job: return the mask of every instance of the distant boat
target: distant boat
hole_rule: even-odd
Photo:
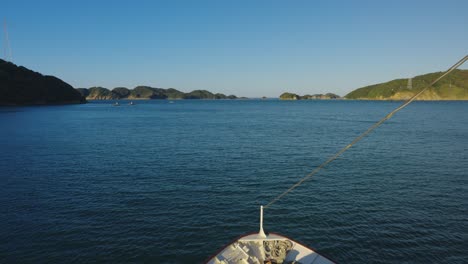
[[[171,104],[175,102],[171,101],[169,101],[170,104],[171,102]]]
[[[128,104],[130,105],[134,105],[134,103],[132,101]]]
[[[116,102],[112,105],[115,106],[119,106],[121,105],[117,102]]]

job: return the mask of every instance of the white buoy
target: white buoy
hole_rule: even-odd
[[[263,206],[260,206],[260,229],[258,235],[258,237],[262,238],[266,238],[266,235],[263,229]]]

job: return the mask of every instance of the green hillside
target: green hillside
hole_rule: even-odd
[[[37,105],[62,104],[85,103],[85,100],[80,93],[67,83],[53,76],[42,75],[42,74],[33,71],[22,66],[18,66],[12,63],[0,59],[0,105]]]
[[[233,95],[226,96],[226,95],[219,93],[214,94],[205,90],[195,90],[189,93],[185,93],[172,88],[167,89],[159,88],[155,88],[147,86],[138,86],[133,89],[129,89],[124,87],[118,87],[111,90],[102,87],[80,88],[76,89],[82,96],[89,100],[105,100],[128,99],[177,99],[237,99],[237,97]]]
[[[314,95],[307,94],[303,96],[298,95],[293,93],[286,92],[282,94],[279,96],[280,100],[322,100],[337,99],[341,99],[341,97],[337,95],[332,93],[320,94],[312,94]]]
[[[397,79],[384,83],[377,84],[364,87],[355,90],[346,95],[345,98],[350,99],[390,100],[404,100],[409,98],[429,85],[434,80],[438,78],[443,72],[437,72],[418,76],[412,78],[412,89],[408,89],[408,79]],[[454,70],[454,71],[441,80],[433,87],[428,90],[421,95],[417,100],[468,100],[468,70]]]

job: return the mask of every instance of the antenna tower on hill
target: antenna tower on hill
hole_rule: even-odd
[[[3,27],[4,29],[4,39],[3,43],[4,49],[4,57],[5,61],[10,61],[10,63],[13,59],[12,56],[12,52],[10,44],[8,32],[7,27],[6,19],[5,18]]]
[[[409,78],[408,80],[407,89],[411,90],[412,88],[412,78]]]

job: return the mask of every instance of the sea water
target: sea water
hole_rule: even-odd
[[[134,262],[171,263],[200,263],[239,235],[258,230],[259,208],[292,185],[401,103],[380,101],[183,100],[178,101],[137,101],[133,106],[124,101],[117,107],[110,101],[96,101],[81,105],[0,108],[0,263]],[[319,173],[265,211],[264,231],[283,234],[313,248],[335,261],[342,263],[468,263],[468,102],[415,102],[400,112]]]

